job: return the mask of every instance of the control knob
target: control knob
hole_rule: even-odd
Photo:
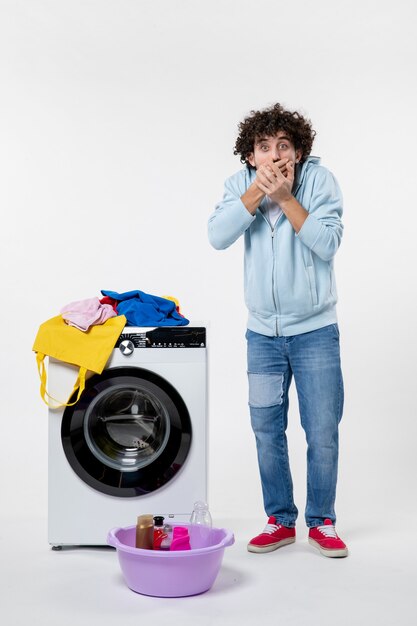
[[[134,351],[134,345],[132,341],[130,340],[124,340],[120,343],[119,348],[121,352],[124,356],[128,356],[132,354]]]

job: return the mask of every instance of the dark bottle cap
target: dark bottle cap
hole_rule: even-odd
[[[162,527],[164,523],[164,517],[162,516],[156,516],[152,519],[154,519],[154,525],[158,527]]]

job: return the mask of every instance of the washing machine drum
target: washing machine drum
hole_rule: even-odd
[[[180,395],[169,382],[152,372],[137,368],[112,368],[90,378],[80,399],[74,406],[65,408],[62,423],[61,435],[64,450],[69,463],[81,479],[98,491],[118,497],[132,497],[147,494],[161,488],[174,478],[183,465],[189,452],[191,441],[191,420],[185,404]]]

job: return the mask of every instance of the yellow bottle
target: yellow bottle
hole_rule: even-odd
[[[136,548],[149,549],[153,549],[154,525],[153,516],[149,514],[137,516],[136,535]]]

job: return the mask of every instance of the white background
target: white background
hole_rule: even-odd
[[[1,516],[46,515],[47,411],[39,396],[35,358],[31,348],[38,326],[70,301],[99,295],[102,288],[120,291],[140,289],[152,294],[177,296],[186,317],[210,323],[210,448],[209,499],[213,516],[264,519],[254,440],[248,423],[242,241],[222,253],[209,248],[206,232],[207,219],[223,192],[223,180],[242,166],[233,151],[238,122],[253,109],[279,102],[310,117],[318,134],[313,150],[337,177],[345,196],[345,234],[336,262],[346,403],[341,429],[340,472],[337,507],[339,521],[384,519],[388,525],[415,517],[416,433],[416,326],[415,161],[417,101],[415,79],[415,2],[364,0],[360,2],[253,0],[172,1],[96,0],[0,0],[0,174],[2,302],[1,307]],[[293,391],[290,413],[289,439],[296,498],[302,525],[305,494],[305,446]]]

